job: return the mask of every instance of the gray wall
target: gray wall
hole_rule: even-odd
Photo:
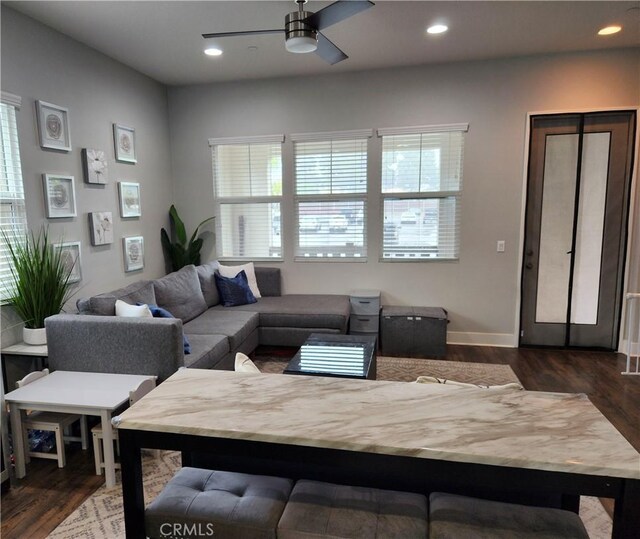
[[[369,259],[368,263],[293,262],[294,233],[291,141],[284,142],[284,200],[283,204],[285,260],[281,265],[285,292],[324,292],[345,293],[354,288],[380,288],[386,304],[442,305],[450,311],[450,340],[491,344],[514,344],[516,326],[526,120],[527,112],[556,111],[640,105],[638,77],[640,66],[638,50],[621,50],[430,66],[313,77],[266,80],[169,88],[169,105],[172,160],[177,206],[190,228],[213,213],[211,157],[206,139],[213,137],[342,130],[397,126],[469,122],[470,128],[466,139],[460,261],[452,262],[402,263],[380,263],[380,203],[369,206]],[[380,162],[370,163],[371,186],[379,182]],[[206,258],[216,257],[212,240],[205,246]],[[496,240],[506,240],[506,253],[496,253]],[[380,140],[374,137],[370,146],[378,156]]]
[[[54,240],[81,241],[83,280],[79,283],[75,298],[112,289],[142,278],[155,278],[165,273],[160,241],[160,228],[168,225],[168,209],[173,200],[170,166],[166,87],[147,77],[27,17],[2,6],[1,59],[2,90],[22,96],[22,106],[17,115],[29,228],[36,230],[46,223]],[[34,102],[36,98],[69,108],[72,150],[69,154],[40,149],[37,136]],[[42,173],[74,175],[78,215],[71,219],[45,219]],[[84,183],[81,160],[81,148],[105,149],[108,158],[109,182],[105,187]],[[134,127],[136,131],[138,163],[134,165],[115,163],[112,127],[114,122]],[[123,180],[139,182],[141,186],[142,218],[122,220],[119,214],[117,182]],[[91,246],[87,214],[91,211],[112,211],[114,220],[114,244],[97,247]],[[121,237],[141,234],[145,240],[145,270],[124,274]],[[8,336],[3,330],[3,344]],[[9,325],[5,319],[4,330]]]

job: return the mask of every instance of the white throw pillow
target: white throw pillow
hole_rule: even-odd
[[[247,277],[248,284],[251,291],[256,298],[262,298],[257,283],[254,265],[252,262],[243,265],[233,266],[229,266],[219,265],[218,270],[221,276],[229,278],[236,277],[240,271],[244,270]]]
[[[261,372],[249,357],[242,353],[237,353],[235,357],[235,362],[234,369],[236,372],[259,373]]]
[[[121,300],[116,300],[115,304],[115,308],[116,316],[126,317],[130,317],[153,318],[152,314],[149,308],[146,304],[138,306],[129,304]]]

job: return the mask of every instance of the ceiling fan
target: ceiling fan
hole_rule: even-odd
[[[375,5],[370,0],[339,0],[315,13],[303,10],[303,6],[308,0],[295,0],[298,5],[298,10],[287,14],[285,18],[285,29],[239,31],[235,32],[213,33],[202,34],[204,39],[215,38],[267,34],[285,34],[285,47],[289,52],[300,53],[314,52],[328,63],[332,65],[349,57],[319,31],[350,17]]]

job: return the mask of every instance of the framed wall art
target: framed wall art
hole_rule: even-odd
[[[70,152],[71,148],[68,112],[67,108],[56,105],[39,100],[35,101],[39,141],[41,148]]]
[[[114,239],[112,212],[91,212],[88,214],[89,220],[89,224],[91,236],[91,245],[96,246],[105,245],[113,243]]]
[[[74,217],[77,215],[76,210],[76,201],[74,183],[74,177],[61,175],[49,174],[43,174],[45,205],[46,214],[47,218],[63,218]]]
[[[131,182],[118,182],[120,205],[120,214],[122,218],[139,217],[141,216],[140,185],[139,183]]]
[[[130,127],[123,126],[119,124],[113,124],[113,129],[115,152],[115,157],[118,162],[137,164],[136,152],[135,129]]]
[[[124,264],[125,272],[129,272],[144,269],[144,241],[142,236],[136,236],[134,237],[127,237],[123,238],[123,244]]]
[[[72,283],[78,282],[82,279],[81,262],[81,242],[68,242],[66,243],[59,243],[52,246],[55,249],[61,251],[61,258],[63,265],[70,271],[68,283]]]
[[[101,150],[84,148],[82,151],[82,157],[84,176],[85,182],[91,184],[106,184],[108,181],[108,166],[105,152]]]

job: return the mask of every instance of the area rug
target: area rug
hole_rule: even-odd
[[[488,385],[498,385],[515,382],[520,382],[510,366],[505,365],[409,358],[377,356],[377,380],[413,382],[419,376],[430,376],[468,383]],[[269,373],[282,373],[289,359],[262,356],[254,359],[255,363],[262,372]]]
[[[112,488],[102,486],[79,507],[48,536],[53,539],[117,539],[125,537],[120,478],[118,470],[117,475],[118,483]],[[143,476],[145,499],[147,504],[155,498],[180,466],[180,452],[159,452],[158,457],[146,453],[143,457]],[[603,539],[611,537],[612,521],[597,498],[581,497],[580,515],[591,539]]]

